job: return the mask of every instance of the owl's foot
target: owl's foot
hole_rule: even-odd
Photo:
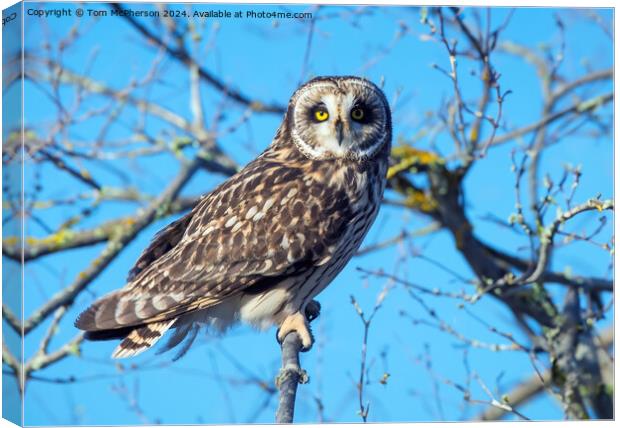
[[[296,332],[301,340],[302,348],[302,352],[305,352],[311,349],[314,341],[307,318],[300,312],[296,312],[293,314],[288,316],[280,326],[277,332],[277,339],[280,344],[282,343],[287,335],[292,332]]]
[[[314,300],[312,300],[306,305],[305,312],[306,317],[309,323],[316,319],[320,315],[321,305],[318,301]]]

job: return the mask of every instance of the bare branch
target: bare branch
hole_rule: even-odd
[[[18,381],[19,394],[23,394],[24,388],[24,373],[21,364],[11,352],[6,344],[3,339],[2,348],[2,359],[3,363],[7,365],[12,371]]]
[[[574,287],[582,288],[587,291],[600,291],[613,292],[613,281],[602,278],[571,275],[564,273],[545,271],[541,277],[541,281],[548,283],[556,283]],[[496,258],[507,263],[513,267],[521,271],[526,271],[532,268],[531,262],[525,260],[505,253],[488,246],[488,251]]]
[[[94,260],[86,270],[80,273],[72,284],[57,293],[30,316],[24,323],[24,334],[27,334],[49,315],[61,306],[70,305],[82,290],[84,290],[125,247],[137,234],[159,216],[163,215],[167,210],[163,209],[174,200],[182,188],[194,174],[200,166],[202,159],[198,157],[191,162],[183,166],[177,176],[159,197],[155,200],[144,210],[135,216],[135,221],[124,230],[114,239],[109,242],[98,258]]]
[[[592,98],[544,117],[540,120],[534,123],[496,137],[490,146],[496,146],[510,141],[536,131],[543,127],[547,126],[561,118],[570,114],[587,112],[613,101],[614,96],[613,93],[606,93],[606,94],[598,96]]]
[[[102,83],[90,79],[73,72],[49,59],[45,59],[39,58],[32,54],[27,53],[24,60],[39,62],[56,70],[56,74],[62,76],[62,82],[75,84],[93,94],[100,94],[111,98],[119,102],[127,102],[173,125],[182,130],[191,130],[189,122],[184,118],[158,104],[148,102],[137,98],[133,96],[127,91],[118,91],[109,87]],[[39,73],[40,67],[34,65],[30,67],[26,67],[26,77],[38,81],[46,81],[50,79],[50,76],[46,76]]]
[[[7,322],[14,331],[20,335],[22,334],[22,328],[21,321],[11,310],[7,305],[3,303],[2,306],[2,319]]]
[[[26,244],[23,249],[24,257],[24,261],[31,261],[43,256],[70,249],[88,246],[112,240],[125,230],[131,227],[135,222],[135,216],[130,216],[108,221],[92,229],[74,231],[64,228],[62,228],[53,234],[41,239],[26,237]],[[186,210],[194,206],[199,198],[179,198],[179,200],[171,204],[167,214],[175,214]],[[3,241],[3,255],[18,261],[21,257],[21,253],[20,244],[13,245]]]
[[[37,354],[30,359],[26,364],[24,369],[26,377],[32,372],[40,370],[61,360],[71,355],[75,355],[79,354],[79,347],[84,339],[83,333],[79,333],[70,341],[55,351],[51,353]]]
[[[355,255],[358,256],[364,255],[371,252],[383,249],[402,242],[408,239],[428,235],[440,230],[441,226],[438,222],[434,222],[427,226],[410,232],[404,230],[397,236],[375,244],[365,246],[359,249]]]
[[[553,240],[558,229],[567,221],[579,214],[588,211],[596,210],[600,212],[604,210],[613,210],[614,204],[613,200],[609,200],[601,201],[597,199],[590,199],[590,200],[558,215],[549,228],[545,229],[541,237],[541,245],[539,249],[539,253],[538,262],[534,270],[522,283],[533,283],[540,279],[547,269],[553,247]]]
[[[280,105],[263,103],[257,100],[253,100],[245,94],[231,88],[211,73],[199,65],[197,61],[182,47],[174,48],[170,46],[131,16],[123,13],[126,10],[119,4],[111,2],[110,7],[120,12],[122,17],[140,33],[157,46],[165,48],[169,55],[173,58],[179,61],[188,67],[196,66],[200,77],[207,81],[209,84],[226,96],[241,104],[248,106],[257,112],[261,112],[281,114],[285,112],[286,108]]]

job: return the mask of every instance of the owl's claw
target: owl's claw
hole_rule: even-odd
[[[281,345],[287,335],[292,332],[296,332],[301,340],[302,347],[301,352],[308,352],[312,347],[314,340],[306,317],[299,312],[295,312],[295,313],[287,317],[280,326],[277,332],[277,340]]]
[[[321,305],[318,301],[314,300],[312,300],[306,305],[305,312],[306,317],[309,323],[316,319],[320,315]]]

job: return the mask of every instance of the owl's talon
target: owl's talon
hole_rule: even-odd
[[[314,300],[312,300],[306,305],[305,312],[306,317],[309,322],[311,322],[316,319],[320,315],[321,305],[318,301]]]
[[[312,347],[314,340],[306,317],[299,312],[295,312],[295,313],[287,317],[280,326],[277,332],[277,340],[281,345],[287,335],[292,332],[296,332],[300,338],[302,346],[301,351],[305,352],[309,351]]]

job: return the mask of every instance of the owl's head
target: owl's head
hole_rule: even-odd
[[[365,79],[350,76],[336,77],[317,77],[299,88],[293,95],[290,101],[287,113],[288,128],[295,144],[304,155],[312,159],[333,159],[342,158],[358,160],[366,160],[374,158],[391,141],[391,115],[389,105],[383,92],[373,83]]]

